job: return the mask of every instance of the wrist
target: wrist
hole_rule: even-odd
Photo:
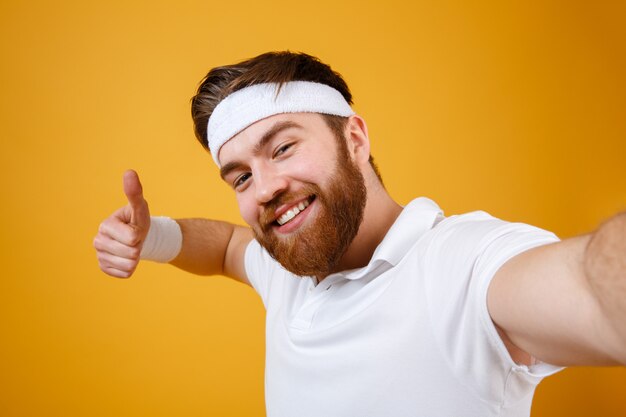
[[[174,219],[168,217],[160,216],[158,217],[151,217],[150,227],[141,251],[140,259],[145,260],[149,260],[164,263],[168,263],[177,257],[182,247],[182,232],[180,226]]]

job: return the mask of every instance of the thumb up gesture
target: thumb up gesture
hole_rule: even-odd
[[[139,262],[142,246],[150,227],[150,215],[147,201],[143,198],[142,187],[136,171],[130,170],[124,173],[123,180],[123,189],[128,201],[127,205],[117,210],[101,223],[93,242],[101,270],[109,275],[120,278],[128,278],[133,274]]]

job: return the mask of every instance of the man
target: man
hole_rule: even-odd
[[[615,216],[590,235],[559,241],[554,235],[531,226],[504,222],[481,212],[445,217],[435,203],[422,197],[401,208],[386,192],[370,154],[366,123],[351,110],[351,93],[341,76],[312,56],[286,52],[264,54],[239,64],[211,69],[191,103],[196,135],[218,164],[222,178],[234,189],[240,211],[249,228],[211,220],[151,218],[136,172],[128,171],[123,181],[129,203],[103,222],[94,241],[102,271],[117,277],[130,277],[141,258],[167,262],[195,274],[223,274],[255,287],[267,309],[266,403],[269,416],[528,416],[534,387],[544,377],[568,365],[610,365],[626,363],[626,214]]]

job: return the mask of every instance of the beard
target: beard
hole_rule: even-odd
[[[254,228],[256,239],[268,252],[276,260],[287,270],[298,276],[315,276],[320,280],[335,271],[345,253],[357,234],[363,218],[367,193],[363,176],[349,155],[345,142],[338,139],[338,157],[335,169],[325,190],[314,184],[308,183],[298,193],[285,193],[278,196],[265,207],[260,220],[260,226]],[[309,197],[314,195],[314,200],[318,207],[317,217],[309,224],[286,236],[279,236],[272,230],[275,222],[271,220],[277,207],[287,202]]]

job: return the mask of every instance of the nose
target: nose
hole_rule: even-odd
[[[273,199],[282,192],[286,190],[288,185],[288,182],[285,176],[275,170],[264,168],[266,169],[260,169],[255,173],[253,174],[256,191],[256,198],[259,204],[263,204],[267,203]]]

